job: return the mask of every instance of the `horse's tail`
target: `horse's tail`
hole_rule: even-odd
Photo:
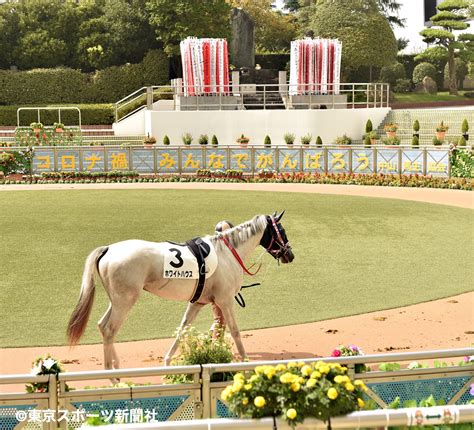
[[[108,250],[108,246],[102,246],[104,247],[99,247],[90,253],[86,260],[82,281],[82,285],[78,302],[70,318],[67,329],[67,337],[71,346],[77,344],[84,332],[89,319],[94,299],[95,289],[94,275],[98,272],[98,263]]]

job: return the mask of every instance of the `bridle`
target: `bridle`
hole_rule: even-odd
[[[284,240],[281,234],[280,229],[277,222],[273,216],[268,216],[267,219],[268,226],[270,226],[270,241],[266,246],[263,242],[264,238],[263,237],[260,243],[266,250],[269,254],[273,256],[277,260],[286,254],[291,250],[291,246],[289,242]],[[279,248],[272,249],[275,243]]]

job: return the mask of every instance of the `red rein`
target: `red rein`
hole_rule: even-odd
[[[236,250],[234,249],[225,236],[221,236],[220,238],[225,244],[231,252],[245,273],[251,276],[252,276],[256,275],[259,271],[261,267],[260,263],[257,269],[254,273],[251,273],[245,266],[245,265]],[[253,265],[248,269],[250,269],[255,265]]]

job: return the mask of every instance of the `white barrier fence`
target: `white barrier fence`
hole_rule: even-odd
[[[166,421],[168,427],[171,421],[187,421],[213,418],[233,418],[227,406],[220,398],[221,392],[230,382],[212,382],[216,375],[229,372],[250,371],[258,365],[288,363],[289,359],[276,361],[218,364],[77,372],[68,372],[50,376],[14,375],[0,376],[0,430],[29,429],[52,429],[58,427],[69,430],[81,427],[86,419],[95,416],[102,418],[111,423],[120,422],[120,429],[126,425],[152,421],[144,417],[150,415],[153,421]],[[396,396],[400,398],[402,405],[405,400],[421,400],[431,395],[447,404],[446,409],[463,405],[473,398],[469,392],[474,380],[474,364],[458,365],[459,359],[447,366],[385,371],[355,372],[355,365],[362,363],[368,365],[385,362],[398,362],[452,359],[474,355],[474,348],[391,354],[380,354],[346,357],[330,357],[317,359],[346,365],[352,377],[363,380],[368,386],[367,395],[381,408],[387,408]],[[247,428],[237,419],[224,420],[200,421],[191,425],[203,425],[207,428],[225,428],[214,426],[221,423],[229,428]],[[27,384],[48,383],[48,392],[28,393],[18,391],[18,384]],[[143,385],[110,387],[109,378],[131,379],[138,384],[138,377]],[[179,384],[163,383],[165,375],[189,375],[189,381]],[[360,415],[351,415],[339,418],[343,429],[346,421]],[[132,412],[142,412],[135,422],[131,420]],[[472,410],[467,409],[459,417],[471,416]],[[81,388],[87,384],[95,384],[98,388]],[[360,417],[372,417],[372,412],[365,412]],[[306,363],[315,362],[315,358],[300,360]],[[378,417],[386,417],[386,413],[382,411],[380,416],[373,412]],[[67,385],[76,385],[75,389],[69,390]],[[264,420],[254,424],[259,426],[265,424]],[[308,421],[312,426],[321,423]]]

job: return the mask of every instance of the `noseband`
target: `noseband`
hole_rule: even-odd
[[[291,245],[287,242],[284,241],[274,217],[272,216],[270,217],[271,223],[268,224],[272,226],[270,231],[271,235],[270,242],[267,246],[262,245],[265,247],[266,251],[276,259],[280,258],[291,250]],[[272,249],[273,244],[276,244],[278,247],[278,249]]]

